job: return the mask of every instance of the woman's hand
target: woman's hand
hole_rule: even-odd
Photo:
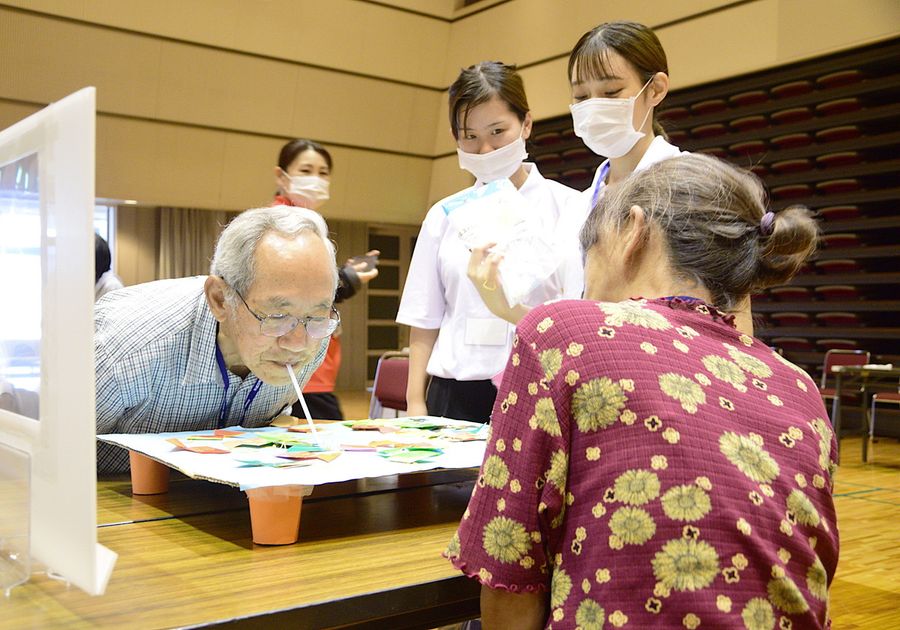
[[[371,250],[361,257],[352,258],[347,260],[346,265],[351,266],[356,273],[362,284],[366,284],[378,276],[377,259],[380,254],[380,250]],[[365,260],[360,260],[363,258],[374,258],[374,262],[370,269],[370,263]]]
[[[428,414],[427,407],[425,402],[407,402],[407,416],[411,417],[422,416],[427,416]]]
[[[427,366],[439,333],[439,329],[424,329],[411,326],[409,340],[410,358],[406,397],[407,403],[407,416],[419,416],[428,415],[426,400],[426,392],[428,381]]]
[[[497,243],[489,243],[481,247],[474,248],[470,257],[467,274],[487,308],[496,316],[516,325],[530,309],[522,305],[510,307],[506,299],[500,280],[499,265],[503,258],[501,254],[490,251]]]

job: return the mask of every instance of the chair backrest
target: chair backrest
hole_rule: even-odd
[[[832,373],[830,369],[834,366],[847,365],[864,365],[869,363],[870,359],[870,352],[862,350],[851,350],[831,349],[826,352],[823,365],[823,371],[821,385],[824,389],[828,380]]]
[[[409,368],[409,353],[404,351],[388,352],[380,356],[376,369],[373,386],[372,398],[370,406],[370,417],[381,417],[382,409],[391,409],[405,411],[407,407],[406,396]]]

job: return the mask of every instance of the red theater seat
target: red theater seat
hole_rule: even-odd
[[[726,133],[727,129],[725,125],[721,123],[710,123],[695,127],[690,130],[691,136],[698,138],[706,138],[718,136]]]
[[[557,144],[561,141],[561,136],[559,132],[555,131],[548,131],[535,135],[532,142],[537,146],[545,146]]]
[[[736,107],[742,107],[766,102],[769,98],[768,94],[764,90],[758,89],[739,93],[729,97],[728,101],[731,106]]]
[[[541,168],[542,170],[551,167],[560,166],[563,162],[562,157],[557,153],[549,153],[537,156],[536,155],[535,160]]]
[[[816,347],[822,350],[853,350],[858,349],[859,344],[854,340],[830,338],[816,340]]]
[[[796,148],[810,145],[813,141],[813,140],[809,133],[801,132],[778,136],[773,138],[770,141],[772,145],[779,149],[785,149]]]
[[[684,130],[667,130],[667,134],[669,138],[669,142],[674,145],[678,146],[690,138],[690,134]]]
[[[800,352],[808,352],[813,351],[814,345],[807,339],[799,337],[776,337],[771,339],[771,343],[772,345],[785,351]]]
[[[578,147],[572,148],[562,152],[562,157],[565,161],[570,162],[583,159],[595,155],[585,146],[580,146]]]
[[[841,151],[822,155],[816,157],[816,162],[820,167],[829,168],[852,165],[861,162],[861,155],[856,151]]]
[[[728,149],[731,154],[736,156],[753,155],[764,153],[767,148],[766,141],[754,139],[740,142],[729,145]]]
[[[672,106],[674,107],[669,107],[659,113],[659,118],[663,120],[678,120],[686,118],[690,116],[690,111],[687,107],[681,106]]]
[[[771,165],[773,171],[780,173],[793,173],[807,171],[813,168],[812,162],[806,158],[797,158],[795,159],[783,160],[775,162]]]
[[[857,234],[851,233],[837,233],[835,234],[827,234],[820,237],[820,244],[824,247],[829,249],[859,247],[861,244],[861,239]]]
[[[822,88],[833,88],[853,84],[861,81],[865,76],[859,69],[847,69],[829,73],[821,76],[816,79],[816,84]]]
[[[704,115],[727,110],[727,104],[724,99],[718,98],[708,99],[695,103],[690,106],[691,113],[695,115]]]
[[[768,173],[768,169],[765,165],[757,163],[749,167],[748,171],[749,170],[756,175],[761,178],[765,177]]]
[[[813,90],[813,85],[811,81],[805,79],[792,81],[776,86],[770,89],[771,96],[777,99],[793,97],[809,93]]]
[[[769,289],[769,292],[776,301],[784,302],[789,301],[808,301],[812,299],[812,291],[805,287],[785,286],[783,287],[776,287]]]
[[[779,200],[800,198],[808,196],[812,194],[812,187],[807,184],[798,183],[773,187],[770,192],[773,198]]]
[[[831,275],[834,274],[843,274],[856,273],[862,270],[862,267],[858,261],[850,259],[832,259],[828,260],[818,261],[814,263],[815,267],[818,272]]]
[[[699,150],[699,152],[707,154],[722,159],[727,159],[729,153],[722,147],[710,147]]]
[[[848,312],[825,312],[816,314],[815,318],[817,323],[824,326],[839,327],[851,327],[861,325],[861,319],[857,314]]]
[[[801,326],[809,326],[812,322],[812,318],[807,313],[797,312],[777,312],[770,315],[771,320],[778,326],[786,327]]]
[[[837,99],[818,104],[815,109],[817,115],[822,116],[828,116],[848,113],[860,110],[862,106],[860,100],[854,97]]]
[[[794,107],[774,112],[769,116],[774,124],[788,124],[805,121],[811,119],[813,115],[812,111],[807,107]]]
[[[853,192],[861,189],[861,185],[858,179],[852,178],[837,179],[818,182],[816,185],[817,192],[827,195]]]
[[[825,301],[849,301],[859,299],[861,294],[857,287],[850,285],[821,285],[814,289],[815,295]]]
[[[854,139],[861,135],[860,129],[855,125],[844,125],[818,131],[815,136],[817,142],[824,143],[847,140]]]
[[[746,116],[734,119],[729,122],[729,126],[736,132],[740,132],[763,128],[769,125],[768,119],[762,115],[753,115],[751,116]]]
[[[836,221],[852,219],[859,217],[861,213],[859,207],[855,205],[839,205],[826,207],[818,209],[818,214],[824,221]]]

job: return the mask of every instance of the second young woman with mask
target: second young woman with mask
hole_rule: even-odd
[[[410,326],[410,368],[407,397],[409,415],[427,414],[484,422],[488,421],[497,392],[490,379],[502,370],[513,343],[513,326],[492,314],[467,276],[471,252],[447,220],[441,201],[430,209],[420,230],[396,321]],[[560,184],[543,178],[534,164],[522,162],[527,156],[525,141],[531,133],[532,121],[521,77],[513,67],[497,62],[484,62],[464,69],[448,91],[451,132],[457,143],[460,166],[475,175],[476,187],[507,177],[532,208],[544,234],[556,234],[563,215],[579,202],[579,193]],[[523,301],[529,307],[557,297],[579,297],[580,287],[572,288],[572,279],[580,277],[580,261],[569,258]],[[501,289],[488,285],[481,290],[496,293]]]
[[[560,231],[571,235],[570,247],[577,248],[577,237],[588,214],[608,188],[627,178],[631,173],[682,153],[679,149],[668,142],[661,126],[656,120],[656,109],[667,95],[669,83],[667,59],[661,44],[651,29],[636,22],[619,21],[602,24],[587,32],[579,39],[570,54],[568,72],[573,103],[570,107],[575,133],[593,152],[606,158],[597,169],[591,185],[584,193],[584,203],[565,215],[566,227]],[[524,314],[526,309],[513,309],[482,288],[502,281],[498,269],[501,258],[478,248],[473,254],[470,277],[485,303],[498,316],[516,324]]]
[[[663,129],[656,120],[656,109],[667,95],[669,86],[667,58],[660,42],[651,29],[639,23],[620,21],[601,24],[583,35],[572,50],[568,64],[568,75],[571,85],[573,103],[570,107],[575,134],[594,152],[607,158],[597,169],[590,188],[584,191],[591,203],[585,210],[590,211],[608,186],[613,186],[626,178],[633,172],[681,153],[678,148],[668,143]]]

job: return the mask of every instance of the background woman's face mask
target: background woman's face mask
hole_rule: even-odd
[[[487,183],[498,179],[509,178],[516,172],[527,155],[524,139],[520,136],[508,144],[485,154],[467,153],[458,148],[457,150],[460,168],[468,171],[474,175],[479,182]]]
[[[651,78],[641,89],[637,95],[625,98],[593,98],[569,106],[572,114],[575,134],[582,139],[586,146],[599,155],[610,158],[617,158],[627,154],[646,133],[634,130],[633,124],[634,106],[636,100],[653,79]],[[653,108],[649,108],[639,127],[643,126]]]
[[[286,193],[293,203],[305,207],[313,209],[317,209],[329,199],[329,181],[321,177],[314,175],[300,175],[298,176],[289,176],[290,182],[288,189]]]

